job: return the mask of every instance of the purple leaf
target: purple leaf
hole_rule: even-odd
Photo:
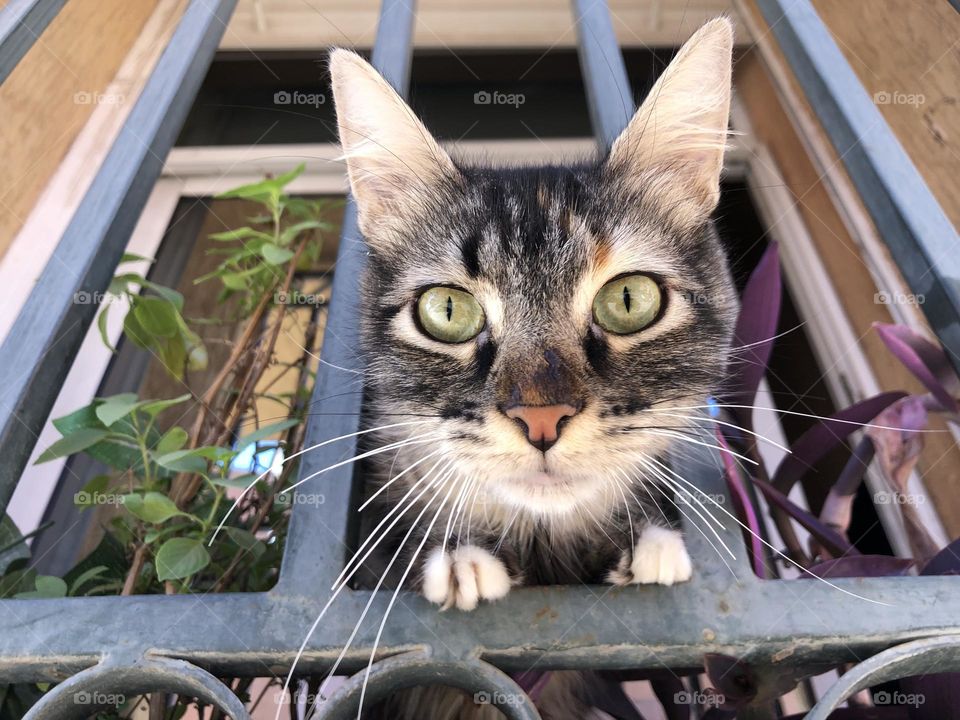
[[[821,578],[874,577],[901,576],[906,575],[915,564],[915,560],[882,555],[859,555],[832,559],[814,565],[808,568],[808,572]],[[800,577],[811,578],[811,575],[804,574]]]
[[[947,412],[958,412],[956,396],[960,394],[960,381],[942,348],[907,326],[878,323],[874,323],[873,326],[886,346],[901,362],[931,393]]]
[[[866,428],[866,433],[872,440],[882,470],[891,486],[901,492],[906,492],[908,478],[918,459],[924,444],[924,436],[917,431],[927,428],[927,414],[923,396],[908,396],[901,399],[881,412],[875,419],[874,426]]]
[[[960,537],[943,549],[927,563],[920,573],[925,576],[942,575],[956,575],[960,574]]]
[[[811,467],[851,434],[859,429],[896,401],[906,396],[904,392],[890,392],[879,394],[856,403],[809,428],[794,444],[789,455],[785,457],[778,467],[772,479],[772,483],[781,493],[788,494],[794,485]]]
[[[526,671],[522,672],[514,673],[510,676],[529,697],[536,705],[544,688],[549,681],[551,676],[550,671]]]
[[[736,513],[744,524],[749,528],[749,544],[752,564],[755,574],[762,578],[766,577],[764,558],[764,548],[759,538],[761,529],[759,520],[749,495],[744,485],[739,469],[725,437],[719,426],[715,426],[715,435],[722,450],[721,455],[728,487],[732,494]]]
[[[758,386],[767,368],[779,319],[781,296],[781,281],[777,243],[770,244],[748,280],[741,297],[741,308],[734,332],[733,350],[735,357],[733,361],[735,371],[732,375],[728,398],[732,404],[753,405]],[[741,409],[738,413],[743,424],[750,428],[751,412],[747,409]]]
[[[808,531],[822,547],[835,557],[840,557],[850,555],[859,555],[858,551],[844,538],[836,531],[822,522],[812,514],[796,505],[785,495],[770,484],[759,478],[754,478],[754,483],[763,493],[768,502],[784,511]]]

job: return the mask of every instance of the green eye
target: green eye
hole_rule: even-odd
[[[639,331],[654,321],[657,317],[661,308],[662,294],[657,282],[648,276],[640,274],[636,274],[619,278],[604,285],[597,294],[593,303],[593,313],[596,323],[609,332],[617,334],[629,334]]]
[[[454,288],[439,286],[426,290],[420,297],[417,304],[417,313],[422,328],[432,337],[443,342],[452,343],[466,342],[479,334],[485,323],[485,315],[480,305],[474,297],[468,293]]]

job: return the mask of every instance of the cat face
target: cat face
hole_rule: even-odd
[[[373,416],[379,424],[422,418],[416,432],[434,440],[401,453],[407,465],[434,451],[494,499],[544,515],[566,513],[610,493],[625,476],[635,476],[639,457],[658,456],[681,435],[692,411],[669,409],[701,405],[723,376],[735,298],[709,216],[717,201],[729,102],[731,30],[726,20],[705,25],[680,52],[604,160],[577,166],[506,169],[461,166],[442,150],[399,97],[368,64],[352,53],[337,50],[330,59],[340,132],[360,222],[370,250],[363,294],[363,329]]]

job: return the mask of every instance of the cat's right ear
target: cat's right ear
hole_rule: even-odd
[[[452,161],[399,95],[371,65],[354,52],[337,48],[330,55],[330,70],[340,138],[352,193],[357,205],[360,228],[368,240],[375,243],[382,236],[389,236],[389,226],[409,218],[410,211],[436,194],[438,185],[457,181],[459,174]]]

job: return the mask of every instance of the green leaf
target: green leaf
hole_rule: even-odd
[[[143,279],[142,285],[154,291],[164,299],[171,303],[178,311],[182,311],[184,303],[184,297],[180,292],[162,285]]]
[[[229,241],[249,239],[255,239],[268,241],[272,241],[272,236],[265,232],[249,227],[242,227],[233,230],[211,234],[208,238],[218,241]]]
[[[151,263],[155,262],[153,258],[149,258],[145,256],[139,255],[133,253],[125,252],[121,258],[120,263],[132,262],[137,261],[145,261]]]
[[[230,539],[239,547],[243,550],[251,553],[255,558],[259,558],[265,551],[264,543],[255,537],[256,536],[244,529],[229,526],[225,528],[225,532]]]
[[[123,393],[101,399],[104,401],[96,407],[95,412],[99,420],[108,428],[122,418],[130,414],[136,407],[138,403],[138,396],[134,393]]]
[[[142,349],[148,349],[151,345],[150,341],[151,339],[150,335],[140,323],[133,308],[131,308],[125,316],[123,325],[124,333],[132,343]]]
[[[273,265],[280,265],[286,262],[294,256],[293,252],[286,248],[282,248],[272,243],[265,243],[260,250],[262,257],[269,263]]]
[[[210,564],[210,556],[202,542],[196,539],[179,537],[166,540],[156,553],[156,569],[159,581],[187,578]]]
[[[232,290],[244,290],[247,286],[246,276],[236,273],[226,273],[220,276],[223,285]]]
[[[290,226],[283,230],[280,236],[279,244],[284,246],[288,245],[302,233],[308,230],[317,229],[328,227],[328,224],[318,220],[307,220]]]
[[[97,322],[99,332],[103,343],[112,352],[116,352],[116,348],[111,344],[108,336],[107,323],[110,305],[108,303],[103,305],[102,309],[98,315]]]
[[[278,198],[286,185],[301,174],[305,168],[305,164],[301,164],[293,170],[275,178],[268,178],[260,182],[241,186],[216,196],[218,199],[241,198],[256,200],[262,202],[267,202],[272,198]]]
[[[41,464],[57,458],[72,455],[85,449],[104,439],[109,433],[105,430],[90,428],[84,428],[76,431],[55,442],[42,453],[34,463]]]
[[[183,448],[189,437],[187,431],[181,427],[176,426],[169,429],[161,438],[154,450],[158,454],[163,455],[177,451]]]
[[[178,334],[179,326],[176,308],[169,300],[151,296],[138,296],[134,302],[134,313],[138,322],[147,333],[159,337],[170,338]]]
[[[258,442],[270,436],[280,432],[300,423],[299,419],[292,418],[272,424],[260,428],[239,440],[234,449],[238,453],[250,444]]]
[[[177,405],[191,398],[191,394],[185,394],[175,398],[164,400],[145,401],[140,405],[139,410],[145,413],[151,417],[154,417],[164,410]]]
[[[175,516],[185,515],[168,496],[158,492],[148,492],[143,495],[135,494],[123,495],[123,504],[125,508],[137,517],[147,522],[159,524]]]
[[[99,577],[109,569],[106,566],[100,565],[88,569],[73,581],[69,588],[68,595],[72,596],[76,596],[81,587],[88,582]]]
[[[19,560],[26,560],[30,558],[29,547],[13,520],[4,514],[0,520],[0,577],[6,573],[11,564]]]
[[[67,585],[65,581],[58,577],[53,576],[37,575],[35,581],[35,591],[18,593],[13,597],[24,599],[47,598],[61,598],[66,596],[67,592]]]
[[[161,362],[167,371],[174,377],[178,379],[182,379],[186,358],[186,351],[183,338],[179,335],[164,341],[158,348]]]
[[[207,468],[207,462],[198,451],[200,449],[189,449],[187,450],[180,450],[153,457],[154,461],[159,465],[175,472],[205,473]]]
[[[138,449],[118,441],[117,435],[124,433],[131,436],[127,441],[134,446],[137,440],[132,436],[136,432],[127,419],[122,419],[112,428],[110,439],[94,444],[85,450],[87,455],[117,470],[131,469],[135,472],[142,472],[142,458]],[[67,436],[80,429],[97,429],[107,431],[96,415],[96,408],[100,401],[94,402],[67,415],[53,420],[53,424],[62,435]],[[152,430],[147,441],[151,443],[159,439],[159,432]]]

